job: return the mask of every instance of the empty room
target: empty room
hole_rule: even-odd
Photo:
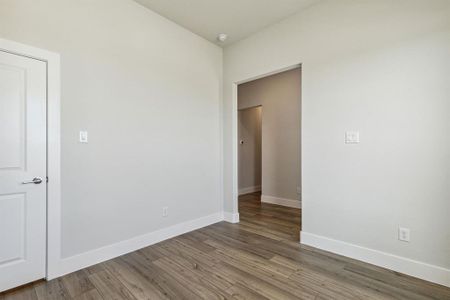
[[[427,299],[450,300],[450,0],[441,0],[93,0],[0,0],[0,300],[95,299]]]

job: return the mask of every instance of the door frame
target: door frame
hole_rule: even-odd
[[[22,56],[42,61],[46,63],[47,75],[47,143],[47,175],[48,179],[46,197],[47,195],[47,213],[46,217],[47,221],[46,260],[46,279],[49,280],[58,276],[58,272],[61,259],[61,166],[60,119],[60,55],[49,51],[0,38],[0,51]]]
[[[239,217],[238,200],[239,196],[238,189],[238,120],[238,86],[245,83],[266,77],[280,73],[298,68],[301,68],[303,75],[303,68],[302,63],[297,63],[292,65],[291,65],[254,76],[245,78],[232,83],[232,104],[231,127],[232,155],[232,211],[231,216],[228,220],[232,223],[239,223]],[[300,145],[300,147],[300,157],[302,150]],[[299,173],[303,172],[301,168]],[[302,117],[300,122],[301,123],[303,119]],[[300,123],[300,128],[303,128]],[[301,178],[303,178],[302,174],[301,173]]]

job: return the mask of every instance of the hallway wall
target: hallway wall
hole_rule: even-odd
[[[259,106],[241,110],[239,112],[238,121],[239,141],[243,141],[243,143],[238,145],[239,157],[239,194],[244,194],[261,190],[261,141],[261,127],[262,107]]]
[[[238,108],[241,109],[258,105],[262,105],[262,201],[269,202],[291,203],[292,206],[300,207],[297,189],[301,188],[300,169],[300,127],[301,71],[299,67],[294,69],[238,85]]]

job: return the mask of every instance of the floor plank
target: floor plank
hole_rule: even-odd
[[[299,244],[299,236],[301,225],[301,210],[269,204],[260,203],[260,193],[253,193],[239,197],[240,224],[221,222],[174,238],[94,266],[87,268],[48,282],[38,282],[0,294],[0,300],[50,300],[55,299],[84,300],[128,299],[137,300],[164,299],[311,299],[319,300],[330,299],[375,299],[450,300],[450,289],[378,267]]]

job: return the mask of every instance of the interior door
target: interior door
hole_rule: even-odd
[[[45,278],[46,262],[46,63],[38,60],[5,52],[0,50],[0,292],[5,290],[40,279]]]

